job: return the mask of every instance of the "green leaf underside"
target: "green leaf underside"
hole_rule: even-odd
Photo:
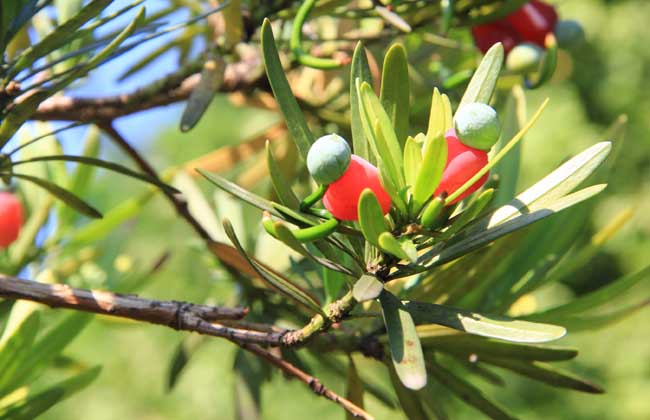
[[[413,320],[402,303],[394,295],[384,290],[379,297],[382,310],[384,321],[388,335],[392,359],[397,375],[404,386],[410,389],[417,390],[422,388],[426,385],[427,377],[422,350]]]
[[[383,283],[374,276],[369,274],[364,274],[357,280],[353,287],[353,297],[359,302],[361,302],[378,298],[380,294],[383,290]]]
[[[502,316],[481,314],[446,306],[427,303],[406,301],[403,306],[410,313],[416,325],[434,324],[441,325],[471,334],[520,343],[540,343],[555,340],[565,335],[566,331],[563,327],[553,325],[517,320]]]

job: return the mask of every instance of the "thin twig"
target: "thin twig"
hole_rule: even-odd
[[[367,412],[350,401],[327,388],[315,377],[303,371],[287,361],[256,345],[244,344],[241,347],[274,365],[290,376],[296,378],[310,387],[316,394],[324,397],[342,406],[347,411],[355,417],[368,420],[372,420],[375,418]]]

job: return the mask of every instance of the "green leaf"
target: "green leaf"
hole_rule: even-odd
[[[102,217],[101,213],[70,192],[46,180],[39,178],[23,174],[13,173],[12,176],[32,183],[46,190],[51,194],[69,206],[81,213],[89,217],[96,218],[100,218]]]
[[[516,360],[487,357],[483,357],[482,360],[487,363],[509,370],[532,379],[546,383],[555,387],[566,388],[583,392],[600,394],[605,392],[602,388],[571,373],[560,369],[555,368],[547,364],[539,362],[529,362]]]
[[[388,50],[384,58],[381,83],[380,96],[381,103],[389,117],[398,140],[402,148],[407,137],[409,129],[409,107],[410,93],[407,56],[405,48],[399,44],[393,44]]]
[[[371,149],[385,169],[388,177],[397,188],[399,192],[405,185],[403,170],[403,164],[402,149],[394,131],[389,117],[369,84],[365,82],[361,83],[357,81],[361,118],[366,135],[370,143]]]
[[[314,141],[313,135],[309,129],[303,115],[287,81],[284,70],[280,61],[274,40],[270,21],[266,18],[262,24],[261,35],[261,40],[262,50],[267,76],[277,102],[284,117],[289,131],[304,161],[306,160],[309,149]]]
[[[561,321],[566,328],[571,331],[574,332],[586,330],[594,330],[606,327],[612,324],[620,321],[650,306],[650,299],[645,299],[640,302],[625,306],[606,313],[598,313],[594,315],[583,314],[574,316],[562,316]]]
[[[474,407],[489,417],[496,420],[515,420],[514,416],[510,414],[504,409],[484,395],[481,390],[463,379],[455,375],[450,371],[434,361],[428,363],[428,370],[432,377],[451,391],[467,404]]]
[[[490,203],[494,195],[495,190],[491,188],[485,190],[469,204],[467,208],[451,220],[451,224],[440,237],[440,241],[450,237],[476,218]]]
[[[417,254],[413,255],[413,253],[407,252],[405,248],[399,240],[389,232],[384,232],[378,236],[378,242],[379,248],[388,253],[398,258],[407,260],[414,263],[417,258]]]
[[[0,341],[0,395],[7,391],[15,388],[17,376],[21,373],[19,369],[27,359],[29,355],[29,351],[35,339],[39,326],[40,313],[32,311],[23,318],[5,327],[5,331]],[[12,315],[18,309],[15,306]]]
[[[300,206],[300,201],[291,189],[291,184],[284,176],[281,169],[278,164],[273,155],[269,141],[267,140],[265,145],[267,165],[272,184],[275,191],[280,202],[286,206],[293,209],[298,209]]]
[[[326,299],[326,305],[336,300],[340,292],[343,287],[347,282],[346,278],[343,274],[338,271],[331,270],[323,267],[323,287]]]
[[[167,375],[166,389],[167,393],[173,390],[179,379],[181,374],[184,370],[191,358],[200,347],[200,346],[206,342],[205,337],[190,335],[182,340],[177,347],[169,363],[169,371]]]
[[[551,33],[546,35],[546,37],[544,41],[545,53],[538,73],[534,80],[531,80],[527,77],[525,77],[525,84],[528,89],[537,89],[549,81],[550,81],[556,69],[558,58],[558,46],[557,41],[554,35]]]
[[[56,404],[84,388],[97,378],[101,370],[100,365],[86,370],[72,377],[47,388],[45,390],[35,394],[30,392],[26,395],[19,399],[11,398],[12,394],[0,401],[0,418],[16,420],[30,420],[35,418]],[[6,400],[12,400],[6,404],[2,402]]]
[[[65,314],[63,318],[36,340],[29,350],[22,349],[29,354],[22,364],[14,380],[19,384],[27,383],[32,381],[40,375],[51,363],[78,335],[89,323],[93,318],[92,314],[81,312],[75,312],[77,313]]]
[[[437,350],[447,353],[454,354],[459,356],[468,357],[472,354],[477,354],[479,358],[483,355],[508,359],[527,360],[550,361],[561,361],[573,359],[578,355],[578,350],[570,348],[523,344],[517,344],[490,339],[467,334],[455,334],[421,337],[420,338],[423,348]]]
[[[513,150],[498,163],[491,171],[492,175],[497,175],[499,179],[499,184],[496,192],[495,203],[498,207],[512,200],[516,194],[519,177],[519,171],[521,156],[521,146],[519,143]],[[516,85],[510,92],[505,107],[501,134],[499,140],[493,149],[493,153],[500,151],[506,144],[507,140],[513,137],[524,126],[526,119],[526,100],[524,92],[520,85]]]
[[[374,276],[369,274],[363,274],[355,283],[353,289],[353,296],[358,302],[362,302],[375,299],[379,297],[384,288],[384,286],[382,282]]]
[[[496,210],[486,217],[492,227],[514,216],[527,213],[533,205],[539,208],[564,196],[578,186],[601,165],[611,150],[611,142],[602,142],[594,145],[569,160],[531,187],[519,195],[506,205]]]
[[[504,49],[502,43],[497,43],[490,48],[486,53],[473,76],[462,98],[458,107],[459,109],[464,105],[471,103],[489,103],[495,89],[496,85],[504,60]]]
[[[180,131],[185,132],[190,130],[198,123],[212,101],[216,93],[223,83],[226,64],[224,59],[219,56],[214,56],[207,59],[203,66],[199,82],[193,90],[188,100],[182,115],[180,125]]]
[[[261,386],[266,379],[265,370],[265,366],[261,363],[260,359],[247,352],[242,349],[238,349],[235,356],[234,365],[234,391],[236,418],[240,420],[254,420],[261,419]]]
[[[309,294],[291,281],[277,273],[266,268],[248,255],[243,248],[236,235],[232,226],[228,220],[224,218],[223,224],[226,234],[230,239],[240,254],[245,258],[248,263],[262,279],[266,281],[269,285],[277,291],[286,296],[310,310],[325,316],[317,299]]]
[[[278,217],[284,217],[274,206],[272,202],[256,195],[241,187],[231,182],[217,174],[210,173],[201,169],[197,168],[195,170],[209,181],[221,189],[238,198],[262,210],[265,210]]]
[[[92,0],[74,16],[58,27],[44,38],[37,43],[23,51],[16,59],[11,69],[5,77],[10,80],[21,71],[31,65],[39,59],[67,43],[74,34],[80,27],[91,19],[99,16],[112,0]]]
[[[650,279],[650,265],[636,273],[628,275],[608,284],[590,293],[584,294],[563,305],[558,306],[524,317],[526,319],[537,319],[544,320],[549,319],[560,320],[567,316],[572,316],[594,310],[603,305],[610,303],[638,283],[642,281]]]
[[[437,137],[428,138],[424,146],[424,154],[420,168],[416,178],[416,181],[413,187],[413,214],[417,214],[424,204],[430,200],[440,181],[447,161],[447,143],[444,138],[444,133],[438,133]]]
[[[154,191],[149,191],[138,197],[127,199],[110,210],[100,219],[94,220],[72,231],[69,240],[69,244],[80,245],[96,242],[104,238],[128,220],[134,218],[142,211],[144,207],[155,195]]]
[[[347,399],[362,409],[364,408],[364,388],[363,383],[359,375],[353,359],[349,354],[348,360],[349,360],[347,375],[346,394]],[[346,412],[346,420],[354,420],[355,416],[348,412]]]
[[[420,302],[406,301],[403,306],[411,315],[416,325],[434,324],[441,325],[471,334],[487,337],[496,338],[503,340],[522,343],[538,343],[550,341],[560,338],[565,335],[566,331],[563,327],[547,324],[535,323],[518,320],[502,316],[482,314],[447,306]]]
[[[427,131],[426,135],[427,139],[432,139],[444,134],[451,128],[453,128],[451,105],[446,94],[440,94],[438,88],[434,88],[432,96],[429,119]]]
[[[404,148],[404,163],[405,181],[408,186],[412,186],[415,185],[417,175],[420,170],[422,163],[422,150],[420,145],[410,136],[408,136]]]
[[[400,381],[401,379],[392,364],[387,363],[391,381],[394,391],[397,396],[402,410],[409,420],[428,420],[428,417],[423,407],[419,392],[406,388]]]
[[[427,377],[422,350],[413,320],[401,301],[388,291],[383,291],[379,297],[384,321],[388,336],[392,359],[397,375],[406,388],[417,390],[423,388],[427,382]]]
[[[468,227],[471,231],[468,235],[444,248],[441,251],[428,253],[422,256],[422,260],[429,261],[428,268],[448,262],[483,246],[505,235],[523,228],[537,221],[561,211],[585,200],[601,192],[605,187],[605,185],[596,185],[568,195],[542,208],[534,207],[529,209],[529,213],[523,214],[508,221],[484,230],[476,231]]]
[[[396,28],[403,32],[408,33],[412,31],[411,26],[399,15],[390,9],[386,7],[377,4],[374,7],[375,12],[388,23],[392,25]]]
[[[356,155],[372,163],[375,163],[374,158],[370,152],[361,119],[360,103],[358,91],[356,87],[357,78],[361,83],[366,82],[372,86],[372,76],[369,67],[367,57],[367,52],[360,40],[356,46],[353,54],[350,75],[350,100],[351,122],[351,128],[353,144],[353,150]]]
[[[139,173],[119,164],[103,160],[88,156],[60,155],[54,155],[52,156],[40,156],[24,160],[13,162],[12,166],[16,166],[32,162],[47,161],[53,161],[76,162],[81,164],[93,166],[109,170],[156,186],[170,193],[179,193],[179,191],[157,179],[154,178],[146,174]]]
[[[367,241],[375,246],[379,247],[379,236],[383,233],[388,231],[387,224],[383,214],[382,208],[373,191],[366,187],[362,192],[359,198],[358,207],[358,214],[360,227],[363,234]]]
[[[327,259],[316,256],[309,252],[296,238],[291,232],[291,231],[286,225],[279,221],[274,223],[274,229],[278,239],[295,251],[297,252],[306,258],[328,269],[349,275],[354,275],[354,273],[349,269],[340,264]]]

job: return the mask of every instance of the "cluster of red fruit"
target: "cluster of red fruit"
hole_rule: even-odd
[[[522,43],[532,43],[544,49],[546,36],[555,31],[558,20],[558,14],[553,6],[538,0],[531,0],[513,13],[500,20],[486,24],[474,26],[472,32],[477,47],[484,53],[497,42],[502,42],[506,54],[510,52],[513,48]]]
[[[22,205],[19,199],[13,194],[8,192],[0,191],[0,249],[6,248],[17,239],[20,231],[23,220],[23,214]]]
[[[358,204],[361,193],[367,188],[373,191],[385,215],[391,208],[391,198],[381,184],[378,169],[366,160],[356,155],[351,155],[347,166],[342,174],[329,184],[323,198],[323,204],[330,213],[339,220],[354,221],[358,220]],[[471,147],[461,142],[453,129],[444,134],[448,149],[446,166],[441,180],[433,196],[453,193],[472,177],[488,163],[487,151]],[[488,175],[487,173],[450,204],[454,204],[480,188],[487,181]],[[334,134],[320,138],[326,141],[335,141],[345,143],[345,140]],[[312,150],[319,150],[318,144],[315,149],[312,145]]]

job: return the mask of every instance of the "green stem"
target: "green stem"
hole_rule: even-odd
[[[340,60],[329,58],[323,58],[315,57],[304,51],[302,47],[302,28],[309,14],[316,2],[316,0],[305,0],[300,7],[293,22],[292,32],[290,39],[290,47],[296,58],[299,63],[306,66],[324,70],[340,68],[344,63]]]
[[[327,189],[326,185],[320,184],[318,189],[305,198],[300,204],[300,211],[306,212],[323,197]]]

